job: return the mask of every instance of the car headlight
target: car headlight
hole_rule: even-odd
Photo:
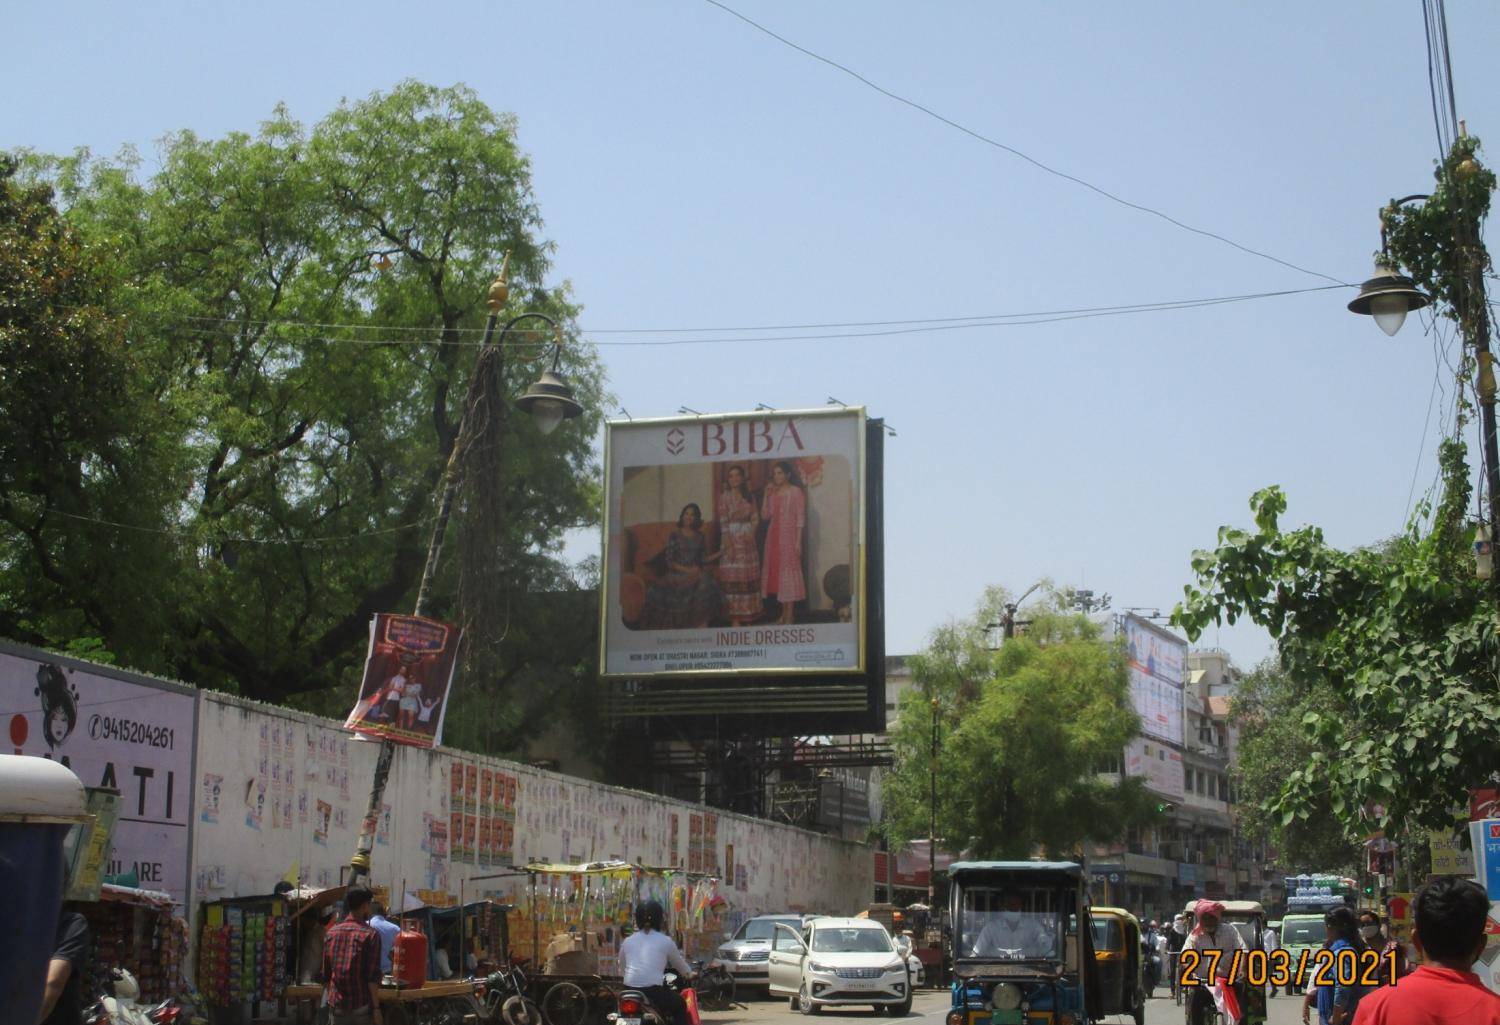
[[[887,973],[905,971],[908,965],[903,961],[896,961],[884,966],[883,971]]]
[[[809,961],[808,966],[809,970],[818,973],[832,974],[836,972],[835,966],[821,963],[814,961]]]
[[[726,948],[720,948],[717,952],[717,956],[726,961],[734,961],[738,960],[736,951]]]

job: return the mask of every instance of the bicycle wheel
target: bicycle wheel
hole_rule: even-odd
[[[583,1025],[588,1013],[588,998],[579,986],[570,982],[560,982],[550,988],[542,1001],[541,1008],[546,1025]]]
[[[513,994],[504,1000],[500,1008],[500,1017],[506,1025],[542,1025],[542,1011],[534,1001],[518,994]]]
[[[700,980],[698,991],[703,1006],[712,1010],[725,1010],[732,1006],[735,1000],[735,979],[726,969],[706,969]]]

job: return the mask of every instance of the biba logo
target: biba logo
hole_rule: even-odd
[[[700,454],[705,457],[775,454],[790,450],[800,452],[806,449],[793,419],[774,426],[770,420],[714,422],[700,424]],[[680,428],[673,427],[667,434],[667,449],[670,455],[680,455],[685,447],[685,435]]]

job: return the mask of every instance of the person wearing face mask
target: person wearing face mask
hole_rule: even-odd
[[[1410,973],[1405,951],[1400,942],[1393,937],[1386,934],[1377,915],[1372,910],[1360,913],[1360,933],[1367,947],[1380,953],[1383,958],[1393,958],[1395,963],[1395,975],[1398,980]],[[1380,974],[1381,985],[1390,985],[1391,981],[1388,971],[1382,970]]]
[[[1002,910],[991,915],[972,946],[971,957],[997,957],[1007,952],[1020,951],[1020,957],[1052,957],[1055,953],[1055,941],[1035,915],[1024,914],[1022,896],[1017,890],[1007,889],[1001,893],[1000,904]]]
[[[1416,894],[1413,943],[1424,962],[1395,985],[1379,988],[1360,1003],[1352,1025],[1500,1025],[1500,997],[1487,989],[1471,968],[1486,948],[1485,924],[1491,906],[1484,888],[1471,880],[1454,877],[1437,877]]]
[[[1189,1025],[1206,1025],[1218,1010],[1213,990],[1214,984],[1223,984],[1226,991],[1230,990],[1227,982],[1232,969],[1238,973],[1237,982],[1244,977],[1243,953],[1247,948],[1237,929],[1223,923],[1224,906],[1221,902],[1204,899],[1197,902],[1194,910],[1197,924],[1183,945],[1183,951],[1193,950],[1203,954],[1215,950],[1219,952],[1217,964],[1207,957],[1200,958],[1193,972],[1199,983],[1188,990],[1189,1009],[1187,1018]],[[1226,992],[1227,999],[1233,999],[1234,993]]]

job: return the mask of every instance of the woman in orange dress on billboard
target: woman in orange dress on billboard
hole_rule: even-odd
[[[724,600],[724,611],[733,626],[742,626],[758,617],[764,608],[760,592],[761,570],[756,534],[760,524],[760,514],[747,486],[745,471],[740,466],[730,466],[725,473],[725,485],[716,498],[716,514],[720,527],[720,549],[722,554],[718,567],[718,577]]]
[[[806,494],[796,477],[792,463],[779,460],[772,469],[772,478],[764,493],[761,514],[768,524],[762,563],[762,593],[764,597],[776,599],[780,605],[779,624],[792,624],[796,603],[807,597],[803,565],[803,536],[806,524]]]

